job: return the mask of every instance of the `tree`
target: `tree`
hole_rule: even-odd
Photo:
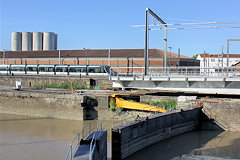
[[[194,54],[192,58],[194,59],[197,59],[198,55],[197,53],[195,56]]]

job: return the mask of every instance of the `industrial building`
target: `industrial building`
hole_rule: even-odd
[[[11,39],[12,37],[11,44],[11,50],[14,51],[32,51],[49,50],[57,50],[57,34],[56,34],[52,32],[12,32]]]
[[[5,51],[4,54],[2,50],[0,53],[0,64],[51,64],[74,65],[108,65],[114,67],[144,67],[144,49],[85,49],[81,50],[52,50],[30,51]],[[199,60],[194,59],[184,56],[173,53],[167,52],[167,66],[200,66]],[[149,49],[149,67],[162,67],[164,59],[164,51],[157,49]]]

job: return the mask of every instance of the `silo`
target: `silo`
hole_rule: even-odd
[[[12,43],[11,41],[12,45],[11,47],[12,51],[21,51],[22,49],[22,33],[20,32],[12,32],[12,38],[11,36],[12,40]]]
[[[50,32],[44,32],[43,35],[43,50],[54,50],[54,33]]]
[[[32,46],[34,51],[37,50],[42,50],[43,48],[43,34],[40,32],[33,32],[33,46]]]
[[[22,51],[31,51],[32,49],[32,33],[30,32],[22,32]]]
[[[54,34],[54,50],[57,50],[57,44],[58,40],[56,39],[58,39],[58,35],[56,34]]]

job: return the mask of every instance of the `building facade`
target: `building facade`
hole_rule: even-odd
[[[112,67],[144,67],[144,49],[87,49],[82,50],[67,50],[35,51],[10,51],[0,52],[0,64],[4,64],[4,59],[6,64],[50,64],[73,65],[108,65]],[[173,53],[167,52],[167,66],[200,66],[199,60],[194,59],[184,56]],[[164,51],[157,49],[149,49],[149,67],[163,67]]]
[[[224,68],[228,67],[227,58],[227,54],[220,55],[216,54],[199,54],[197,58],[200,62],[201,73],[206,72],[214,73],[215,72],[220,72],[224,70]],[[229,54],[229,67],[234,66],[240,62],[240,54]],[[207,69],[202,69],[205,68]]]

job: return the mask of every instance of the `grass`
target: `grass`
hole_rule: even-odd
[[[52,88],[67,89],[71,89],[71,83],[64,82],[59,84],[55,83],[46,83],[39,85],[35,85],[32,87],[43,88]],[[79,89],[83,89],[94,90],[95,88],[94,86],[86,87],[88,86],[82,85],[79,83],[75,81],[73,81],[72,85],[74,90]]]
[[[146,104],[154,106],[162,107],[168,110],[176,109],[177,107],[177,101],[171,100],[167,100],[165,101],[160,101],[152,102],[140,101],[140,103]]]
[[[110,107],[109,108],[110,111],[114,111],[118,113],[119,113],[124,109],[116,105],[113,99],[114,98],[111,98],[109,104]]]

